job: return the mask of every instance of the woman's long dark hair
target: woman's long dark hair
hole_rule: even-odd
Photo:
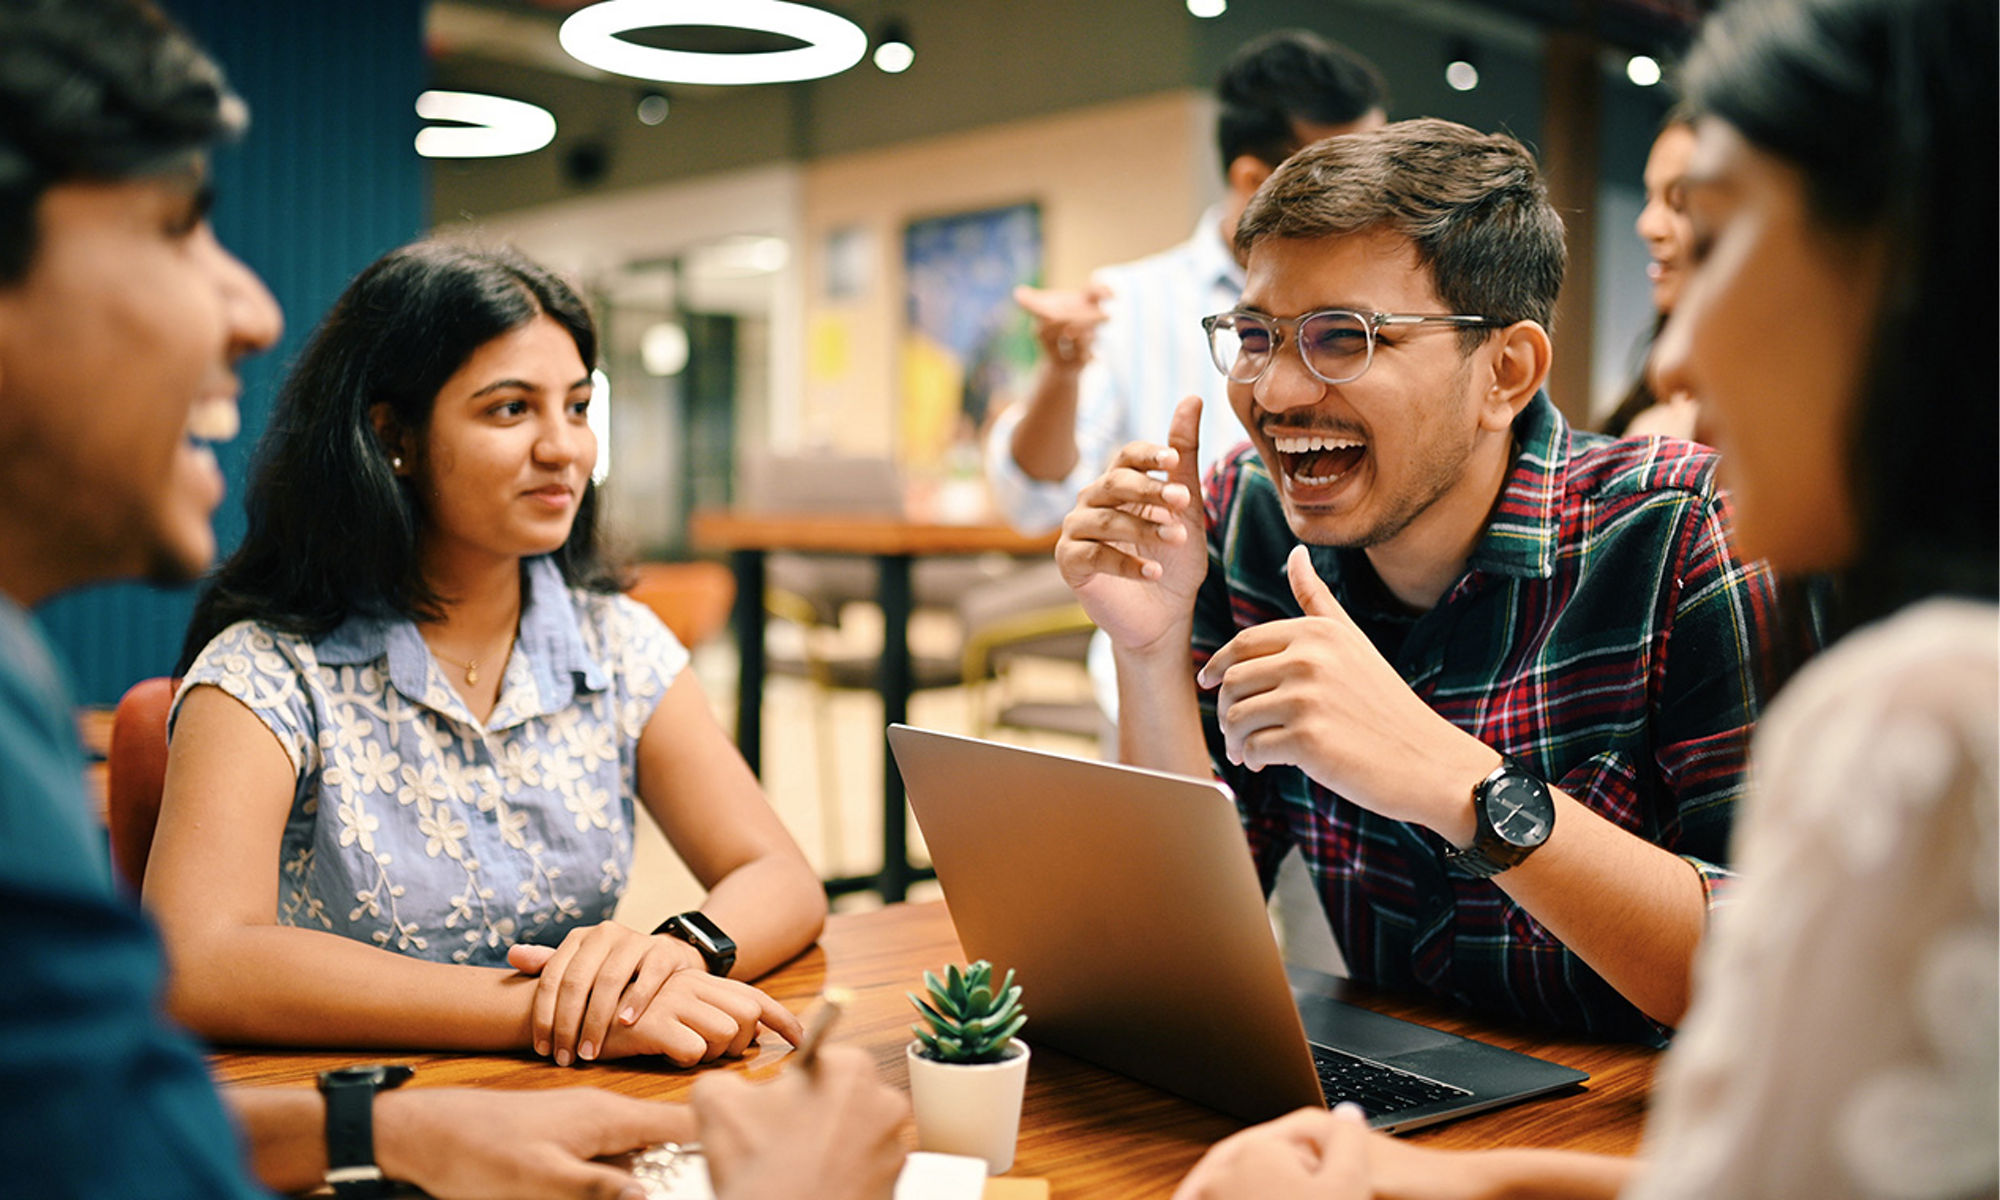
[[[545,314],[570,333],[586,366],[596,362],[596,331],[586,306],[563,280],[514,251],[426,241],[394,250],[368,267],[350,284],[319,327],[279,393],[269,426],[259,444],[246,504],[248,520],[245,539],[205,584],[190,623],[178,671],[183,672],[212,637],[237,620],[255,619],[290,633],[316,638],[355,615],[423,620],[440,616],[440,599],[421,575],[418,551],[423,515],[411,484],[396,475],[370,415],[375,405],[387,404],[397,429],[417,438],[427,429],[438,391],[480,346]],[[596,486],[586,483],[568,540],[553,556],[569,584],[611,591],[618,584],[599,543]]]
[[[1755,146],[1801,172],[1810,210],[1829,236],[1882,234],[1889,248],[1889,272],[1847,456],[1859,536],[1857,559],[1836,579],[1833,629],[1840,632],[1932,594],[1995,598],[2000,525],[2000,369],[1993,340],[2000,321],[1996,268],[1996,144],[2000,144],[1996,97],[1996,7],[1993,0],[1743,0],[1711,18],[1685,71],[1686,96],[1696,111],[1726,121]]]

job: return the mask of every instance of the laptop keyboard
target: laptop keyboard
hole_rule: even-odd
[[[1339,1051],[1312,1044],[1311,1050],[1324,1095],[1329,1106],[1348,1101],[1356,1103],[1371,1117],[1403,1111],[1456,1097],[1469,1096],[1469,1091]]]

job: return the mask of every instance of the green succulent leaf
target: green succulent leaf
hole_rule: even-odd
[[[956,1027],[957,1022],[939,1012],[929,1004],[913,994],[907,994],[909,998],[925,1018],[933,1027],[942,1030]]]
[[[936,1008],[941,1012],[947,1013],[956,1018],[963,1015],[962,1007],[951,995],[948,986],[926,971],[927,989]]]
[[[1021,1010],[1022,989],[1014,983],[1015,973],[1011,968],[998,988],[993,986],[993,967],[987,960],[963,966],[948,963],[942,978],[930,970],[923,973],[928,997],[906,991],[906,995],[926,1023],[911,1026],[927,1056],[940,1061],[968,1063],[994,1062],[1005,1057],[1009,1041],[1025,1025],[1026,1016]]]

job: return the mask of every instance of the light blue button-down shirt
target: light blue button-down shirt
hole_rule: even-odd
[[[473,717],[410,621],[355,618],[312,641],[248,621],[229,626],[206,647],[185,678],[180,695],[201,684],[217,686],[250,708],[278,739],[296,770],[297,785],[282,839],[277,917],[281,924],[327,930],[416,957],[456,963],[503,966],[507,947],[518,942],[557,944],[568,930],[608,920],[628,881],[638,738],[670,683],[689,660],[686,651],[649,610],[625,597],[567,589],[551,560],[529,560],[520,629],[494,710],[483,724]]]

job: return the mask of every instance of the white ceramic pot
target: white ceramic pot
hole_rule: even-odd
[[[906,1054],[913,1107],[921,1150],[978,1157],[987,1161],[989,1175],[1005,1173],[1013,1164],[1030,1054],[1028,1045],[1016,1037],[1009,1042],[1010,1056],[997,1062],[978,1064],[943,1063],[924,1057],[920,1043],[910,1042]]]

